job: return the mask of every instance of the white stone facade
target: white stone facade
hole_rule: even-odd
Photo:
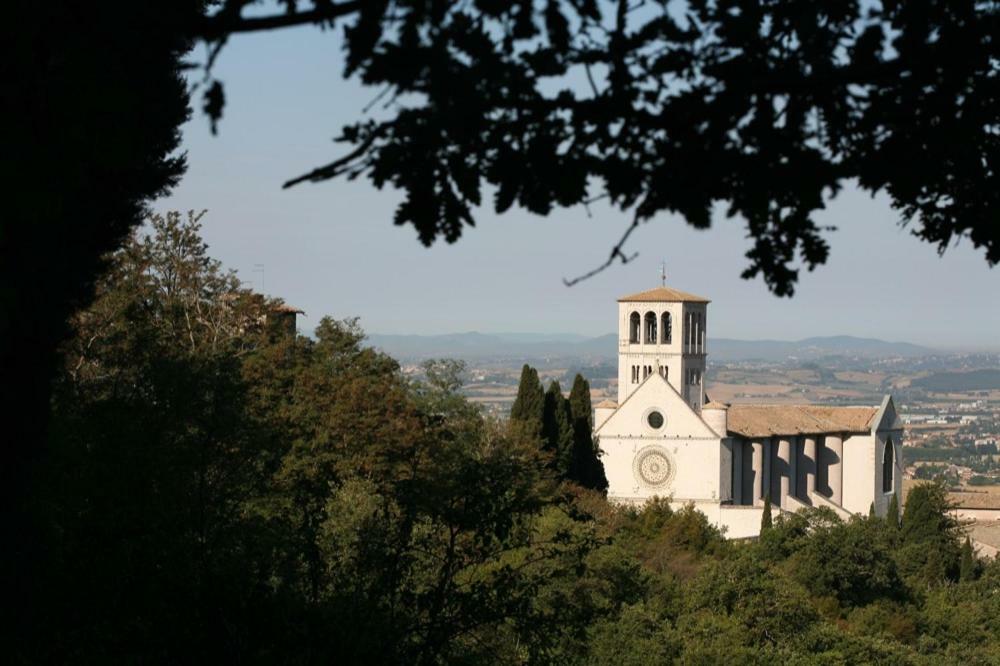
[[[878,515],[885,515],[891,495],[901,493],[902,467],[901,424],[889,395],[879,407],[765,406],[706,404],[704,380],[708,299],[663,287],[619,299],[619,401],[597,405],[595,423],[612,502],[642,503],[655,496],[669,497],[674,507],[691,503],[732,539],[758,535],[765,496],[770,495],[774,512],[798,510],[810,506],[828,506],[844,518],[852,513],[867,513],[873,504]]]

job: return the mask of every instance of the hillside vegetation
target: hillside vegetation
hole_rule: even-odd
[[[977,369],[963,372],[942,372],[934,373],[924,377],[913,380],[912,386],[941,392],[1000,389],[1000,369]]]
[[[572,479],[601,479],[571,462],[593,453],[589,438],[575,439],[571,420],[551,439],[515,418],[505,423],[487,419],[459,394],[461,363],[430,361],[420,382],[407,379],[392,358],[364,347],[356,322],[322,318],[312,339],[287,333],[276,321],[277,305],[247,291],[207,255],[195,221],[172,215],[152,220],[150,238],[135,238],[115,256],[93,307],[77,315],[54,393],[52,431],[44,467],[47,492],[32,509],[47,542],[27,579],[40,581],[28,607],[9,625],[5,656],[18,663],[257,663],[504,664],[795,663],[996,663],[1000,658],[1000,564],[977,560],[948,509],[944,488],[929,483],[912,489],[901,517],[894,502],[888,519],[860,516],[844,522],[822,508],[778,517],[756,542],[729,542],[692,507],[673,510],[662,500],[637,510],[609,505],[599,490],[583,489]],[[553,390],[549,403],[574,418],[573,393],[565,406]]]

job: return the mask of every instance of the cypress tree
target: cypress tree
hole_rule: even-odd
[[[961,550],[960,569],[959,579],[964,582],[975,580],[976,566],[972,544],[969,536],[967,536]]]
[[[587,488],[604,491],[608,485],[603,465],[599,456],[599,449],[593,434],[592,410],[589,383],[578,373],[575,377],[568,401],[572,419],[573,441],[573,450],[569,473],[570,479]]]
[[[537,371],[525,363],[522,369],[518,392],[510,413],[511,420],[527,424],[533,434],[540,435],[542,431],[545,401],[542,386],[539,380]]]
[[[560,385],[557,381],[553,381],[544,395],[544,403],[542,426],[542,435],[545,449],[553,456],[553,467],[562,478],[568,478],[569,474],[573,450],[573,433],[569,403],[563,396]]]
[[[761,522],[761,534],[771,529],[773,524],[772,517],[772,512],[770,495],[769,493],[765,495],[763,512]]]
[[[899,528],[899,505],[896,493],[894,493],[891,497],[886,516],[887,522],[891,528],[895,530]]]

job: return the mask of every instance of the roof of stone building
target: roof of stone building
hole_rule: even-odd
[[[703,405],[702,410],[707,409],[728,410],[730,406],[726,403],[718,402],[714,401],[710,401]]]
[[[605,399],[596,405],[595,408],[607,408],[616,409],[618,405],[615,401],[609,399]]]
[[[692,302],[709,303],[709,299],[665,286],[657,287],[656,288],[625,296],[618,299],[618,302]]]
[[[282,313],[286,313],[305,314],[303,310],[287,304],[280,304],[270,308],[275,312]]]
[[[744,404],[729,406],[727,427],[729,432],[745,437],[766,437],[774,435],[829,434],[844,432],[866,432],[871,430],[873,419],[878,411],[878,407],[837,407],[806,405],[757,405]]]

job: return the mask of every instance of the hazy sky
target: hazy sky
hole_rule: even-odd
[[[899,229],[887,199],[845,189],[820,217],[820,223],[840,228],[828,236],[832,249],[828,264],[802,276],[794,299],[772,297],[760,280],[740,280],[748,245],[742,220],[719,217],[711,230],[698,232],[676,217],[660,216],[634,234],[629,247],[641,254],[632,264],[617,267],[570,289],[561,282],[602,262],[628,221],[624,214],[602,206],[561,210],[544,219],[515,209],[500,217],[485,208],[477,214],[477,226],[454,245],[420,246],[412,227],[394,227],[391,217],[400,194],[390,189],[378,191],[366,180],[328,182],[281,190],[281,182],[344,154],[344,146],[330,142],[343,124],[357,118],[376,92],[341,79],[340,41],[336,33],[305,29],[236,37],[224,50],[215,73],[225,81],[228,104],[217,138],[199,111],[183,129],[189,169],[178,189],[156,205],[160,209],[208,209],[203,232],[213,254],[260,289],[262,264],[265,291],[307,311],[299,325],[311,331],[322,315],[359,316],[366,331],[383,333],[500,332],[573,332],[593,336],[615,331],[616,297],[658,285],[659,262],[666,260],[669,285],[710,298],[709,333],[718,337],[793,339],[816,335],[849,334],[947,347],[1000,347],[1000,276],[966,240],[939,259],[934,248]]]

